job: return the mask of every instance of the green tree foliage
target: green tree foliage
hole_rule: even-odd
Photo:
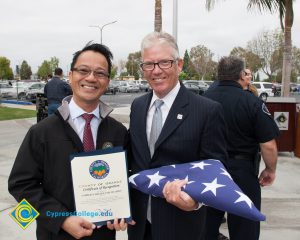
[[[12,80],[14,76],[13,77],[13,72],[11,67],[10,66],[10,60],[5,57],[1,57],[0,55],[0,79]]]
[[[189,54],[187,50],[185,50],[185,52],[183,60],[183,67],[182,72],[184,72],[183,76],[184,76],[186,77],[183,79],[187,79],[187,80],[192,78],[195,74],[195,69],[194,71],[193,63],[191,62]]]
[[[127,72],[130,74],[128,75],[134,76],[136,80],[140,78],[141,74],[140,68],[139,66],[141,57],[141,53],[139,50],[138,52],[132,53],[129,54],[127,60],[126,64]]]
[[[238,58],[244,59],[245,63],[247,68],[251,69],[251,71],[255,74],[262,66],[261,60],[259,56],[249,50],[245,49],[241,47],[236,47],[231,50],[230,55],[233,56],[240,57]]]
[[[46,60],[45,59],[41,66],[39,66],[37,73],[38,77],[41,79],[42,79],[46,80],[48,75],[48,74],[52,74],[52,69],[51,71],[50,63]]]
[[[118,68],[116,65],[112,65],[111,73],[110,78],[110,79],[114,79],[117,74]]]
[[[190,79],[187,73],[183,71],[181,73],[180,71],[179,78],[180,81],[185,80],[189,80]]]
[[[32,74],[31,68],[28,64],[27,61],[24,60],[21,65],[19,72],[20,72],[20,76],[21,80],[26,79],[30,79],[30,78]]]
[[[208,48],[203,45],[199,45],[195,47],[192,47],[189,54],[191,62],[192,62],[193,66],[193,68],[196,72],[198,76],[198,79],[210,79],[209,75],[210,76],[212,76],[215,70],[215,63],[212,59],[212,58],[214,54]]]
[[[59,67],[59,59],[56,57],[51,57],[49,63],[51,71],[51,73],[54,73],[55,68]]]
[[[16,74],[20,75],[18,74],[20,74],[20,70],[19,65],[16,65]]]

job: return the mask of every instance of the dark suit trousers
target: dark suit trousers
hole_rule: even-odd
[[[261,191],[257,176],[256,177],[254,162],[247,160],[241,160],[239,161],[235,160],[231,160],[228,165],[230,174],[235,182],[241,189],[252,201],[256,207],[256,208],[260,210],[261,204]],[[230,240],[255,240],[259,239],[260,229],[260,221],[252,221],[242,217],[236,216],[238,215],[228,214],[228,219],[227,219],[229,231]],[[224,214],[224,212],[209,207],[207,208],[206,229],[206,240],[216,240],[219,232],[219,228]]]
[[[146,221],[145,232],[143,240],[152,240],[152,229],[151,225],[148,220]]]

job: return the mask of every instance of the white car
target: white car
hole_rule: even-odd
[[[45,84],[46,83],[40,82],[17,82],[19,83],[14,83],[13,86],[15,90],[16,94],[18,91],[18,99],[24,100],[25,98],[26,100],[26,94],[28,91],[35,90],[39,90],[44,88]]]
[[[120,92],[128,93],[131,92],[139,92],[139,88],[135,83],[127,81],[122,81],[121,83],[120,81],[120,85],[119,88]]]
[[[6,83],[0,83],[0,97],[3,98],[14,98],[16,97],[16,93],[15,90],[10,84]]]
[[[269,97],[273,97],[274,95],[274,94],[272,90],[273,84],[269,82],[253,82],[252,85],[253,85],[257,88],[258,94],[259,97],[264,101]]]

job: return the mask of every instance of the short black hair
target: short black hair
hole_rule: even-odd
[[[113,55],[109,48],[106,46],[102,44],[94,43],[90,44],[90,41],[83,49],[78,51],[74,53],[71,65],[71,70],[73,70],[78,58],[80,55],[81,54],[86,51],[93,51],[99,53],[105,57],[107,61],[108,65],[108,73],[110,76],[111,72]]]
[[[54,75],[59,76],[61,76],[63,74],[63,70],[60,68],[55,68],[54,73]]]
[[[232,80],[237,81],[240,79],[240,75],[243,70],[244,70],[244,61],[240,58],[234,56],[231,56],[227,57],[222,57],[219,62],[218,67],[218,80]]]

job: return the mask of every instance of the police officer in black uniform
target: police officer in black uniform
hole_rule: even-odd
[[[272,184],[275,178],[275,174],[277,159],[277,148],[275,139],[279,134],[279,130],[267,108],[261,100],[248,91],[244,91],[241,85],[246,75],[244,71],[244,63],[241,59],[231,56],[221,58],[218,67],[218,81],[213,88],[207,90],[203,95],[218,102],[223,106],[225,118],[228,130],[227,135],[227,148],[229,157],[227,167],[233,179],[250,199],[259,210],[261,206],[261,186],[267,186]],[[228,224],[230,240],[255,240],[259,239],[260,227],[260,222],[252,221],[232,214],[228,214]],[[206,240],[214,240],[218,239],[219,229],[224,213],[218,210],[212,208],[208,208],[207,215]],[[257,172],[258,162],[257,157],[260,146],[265,168],[261,173],[259,177]]]

